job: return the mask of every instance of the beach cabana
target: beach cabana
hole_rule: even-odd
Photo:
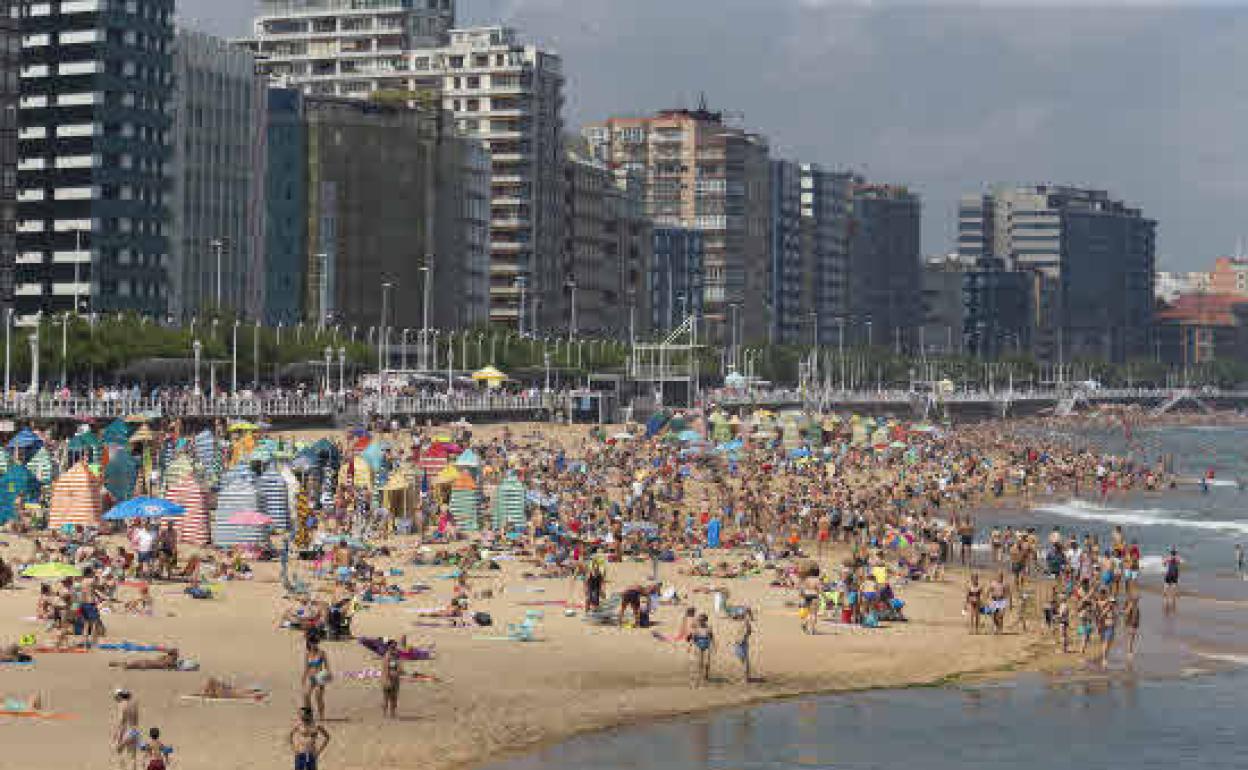
[[[163,479],[167,488],[172,487],[189,478],[194,478],[194,464],[189,454],[179,452],[169,463],[164,472]]]
[[[14,464],[0,478],[0,523],[4,523],[17,515],[16,502],[19,497],[26,502],[39,500],[40,486],[38,481],[25,466]]]
[[[476,482],[469,474],[459,474],[457,479],[453,482],[450,500],[450,511],[458,530],[462,532],[475,532],[480,528],[481,496]]]
[[[118,419],[108,425],[102,432],[101,437],[105,445],[112,445],[123,446],[127,445],[132,434],[132,426],[122,419]]]
[[[289,530],[290,520],[290,507],[287,483],[281,473],[274,468],[270,468],[260,475],[258,482],[259,511],[272,519],[272,528],[276,531],[283,532]]]
[[[134,495],[135,485],[138,475],[138,463],[133,456],[122,450],[111,455],[108,463],[103,472],[103,478],[104,486],[115,501],[119,502],[127,500]]]
[[[212,540],[214,544],[221,547],[244,544],[261,544],[267,540],[267,532],[264,526],[233,524],[229,521],[236,513],[255,512],[259,504],[257,488],[249,470],[236,468],[227,473],[223,479],[212,523]]]
[[[216,437],[210,430],[203,430],[193,438],[193,449],[195,457],[206,478],[210,480],[215,480],[221,472],[221,460]]]
[[[102,444],[97,436],[92,432],[88,430],[75,434],[66,444],[71,457],[75,458],[84,457],[93,462],[97,462],[102,448]]]
[[[495,492],[493,503],[493,525],[496,530],[511,531],[523,529],[527,521],[526,512],[526,504],[527,490],[514,474],[509,475],[501,482]]]
[[[48,528],[56,529],[66,525],[80,525],[86,527],[98,527],[102,520],[101,484],[98,478],[90,471],[85,462],[79,462],[60,476],[52,488],[51,499],[48,511]]]
[[[393,473],[387,481],[383,489],[383,506],[397,518],[401,518],[414,511],[419,498],[416,492],[412,472],[406,468],[400,468]]]
[[[206,545],[210,538],[208,493],[204,489],[191,475],[187,475],[167,489],[166,498],[185,509],[185,513],[172,519],[180,542],[192,545]]]
[[[450,454],[445,445],[437,444],[421,453],[417,463],[420,468],[429,473],[437,473],[448,465]]]
[[[34,450],[43,446],[43,440],[32,430],[28,427],[22,427],[10,440],[7,445],[10,450]]]
[[[31,457],[26,464],[27,468],[43,486],[50,484],[54,477],[55,471],[52,458],[46,447],[40,447]]]

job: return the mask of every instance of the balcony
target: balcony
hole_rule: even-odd
[[[19,283],[15,290],[15,295],[20,297],[41,296],[43,292],[42,284],[36,283]]]
[[[531,221],[526,218],[520,218],[511,217],[507,218],[491,218],[490,223],[491,229],[504,230],[527,229],[531,227]]]

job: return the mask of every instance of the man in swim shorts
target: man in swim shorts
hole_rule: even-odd
[[[323,726],[315,722],[311,707],[303,707],[300,711],[299,720],[289,734],[289,744],[294,756],[294,770],[318,770],[319,758],[330,742],[330,736]]]

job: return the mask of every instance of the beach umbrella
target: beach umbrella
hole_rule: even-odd
[[[268,537],[263,527],[254,525],[242,525],[231,522],[231,518],[235,513],[255,512],[258,507],[258,494],[254,480],[249,472],[239,473],[239,469],[234,469],[223,478],[212,528],[212,541],[219,546],[263,543]]]
[[[527,492],[524,486],[513,473],[509,473],[496,489],[493,501],[493,525],[495,529],[502,530],[524,529],[526,521],[526,500]]]
[[[23,577],[52,579],[70,577],[81,577],[83,573],[79,567],[71,564],[56,562],[49,562],[28,566],[22,573]]]
[[[134,494],[138,471],[138,461],[132,456],[122,450],[112,455],[103,473],[103,481],[105,487],[115,500],[124,501],[128,499]]]
[[[136,497],[125,501],[115,506],[105,514],[103,518],[111,521],[137,519],[165,519],[179,517],[185,514],[185,507],[165,499],[146,497]]]
[[[48,512],[48,526],[54,529],[67,525],[98,526],[101,520],[102,509],[101,488],[98,478],[90,471],[85,462],[80,462],[61,475],[53,485]]]
[[[227,427],[227,431],[232,432],[252,432],[260,430],[260,426],[254,423],[246,421],[237,421],[232,423]]]
[[[208,543],[210,535],[208,494],[192,475],[188,474],[170,486],[166,493],[169,501],[181,507],[186,513],[173,519],[174,527],[180,542],[195,545],[204,545]]]
[[[28,427],[23,427],[8,443],[9,450],[25,450],[38,448],[43,446],[43,440]]]
[[[507,378],[505,374],[493,366],[487,366],[471,374],[474,382],[484,383],[491,388],[498,388]]]
[[[50,483],[54,476],[54,469],[52,457],[45,447],[40,447],[31,457],[26,464],[27,467],[39,482],[43,485]]]
[[[102,432],[102,439],[105,444],[118,445],[123,446],[127,444],[132,433],[132,426],[124,420],[118,419],[108,425]]]
[[[290,507],[289,491],[286,480],[280,472],[272,467],[259,476],[257,483],[259,502],[259,510],[271,519],[273,527],[276,531],[285,531],[289,529],[290,521]]]
[[[908,533],[898,531],[893,533],[886,541],[889,548],[898,549],[908,548],[912,546],[914,542],[914,537]]]

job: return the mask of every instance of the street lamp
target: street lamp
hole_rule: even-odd
[[[194,391],[196,396],[201,395],[200,365],[202,350],[202,344],[197,338],[193,342],[194,368]]]
[[[253,389],[258,393],[260,389],[260,345],[259,341],[260,327],[260,321],[256,319],[253,330]]]
[[[236,397],[238,388],[237,352],[238,342],[238,331],[241,324],[241,320],[235,320],[233,325],[232,342],[232,382],[231,395]]]
[[[408,336],[411,330],[408,328],[403,328],[401,331],[401,368],[405,373],[407,370],[407,358]],[[423,345],[422,346],[422,359],[424,350]]]
[[[569,341],[575,339],[577,332],[577,308],[576,304],[577,288],[577,283],[574,276],[570,276],[566,279],[565,286],[570,292],[570,312]]]
[[[39,391],[39,319],[37,318],[35,327],[28,338],[31,351],[31,381],[29,391],[30,394],[37,395]]]
[[[61,370],[60,385],[62,389],[67,388],[67,331],[69,316],[69,312],[67,311],[63,314],[62,321],[61,352]]]
[[[424,280],[424,298],[422,311],[421,356],[420,365],[423,371],[428,368],[428,339],[430,320],[431,287],[433,274],[434,257],[429,253],[426,257],[426,263],[421,268]]]
[[[326,346],[324,349],[325,373],[323,394],[328,395],[331,391],[331,374],[332,356],[333,352],[331,346]]]
[[[14,309],[10,307],[6,310],[5,331],[5,360],[4,383],[4,397],[7,399],[10,392],[11,384],[11,342],[12,322],[14,313]]]
[[[220,239],[214,239],[209,243],[214,250],[216,259],[216,279],[215,302],[216,309],[219,313],[223,306],[222,299],[222,258],[224,246],[224,242]]]
[[[339,347],[338,351],[339,367],[339,395],[341,396],[345,395],[345,365],[347,352],[345,347]]]

